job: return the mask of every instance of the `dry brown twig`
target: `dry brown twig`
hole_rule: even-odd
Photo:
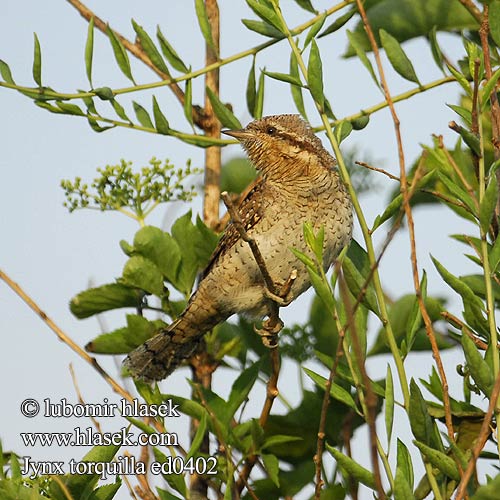
[[[385,175],[391,179],[400,182],[400,178],[392,174],[381,168],[375,167],[365,162],[361,161],[355,161],[355,164],[357,164],[367,169],[381,173]]]

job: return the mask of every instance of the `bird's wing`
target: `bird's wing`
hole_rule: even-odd
[[[239,215],[246,231],[248,231],[258,223],[262,216],[262,198],[265,184],[263,178],[258,178],[253,188],[247,194],[241,202],[237,209]],[[232,220],[228,224],[213,253],[208,264],[201,275],[201,280],[208,274],[213,267],[232,247],[241,237]]]

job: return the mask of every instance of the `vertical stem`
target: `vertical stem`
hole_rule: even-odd
[[[211,228],[216,228],[218,224],[219,220],[220,183],[221,153],[220,147],[216,146],[210,146],[205,151],[204,207],[203,212],[203,217],[206,224]],[[220,28],[219,10],[217,0],[205,0],[206,9],[211,28],[214,47],[206,44],[206,66],[216,63],[219,59],[219,50]],[[221,124],[215,116],[207,94],[205,97],[205,115],[207,119],[205,131],[207,136],[212,137],[220,138]],[[219,71],[218,68],[208,72],[205,76],[205,81],[206,87],[213,91],[217,96],[219,93]]]
[[[205,151],[204,205],[203,210],[203,218],[208,227],[214,228],[218,225],[219,217],[220,182],[221,151],[219,146],[210,146]],[[216,63],[219,59],[220,21],[217,0],[205,0],[205,5],[211,29],[212,39],[214,44],[213,48],[207,43],[205,47],[206,53],[206,66]],[[213,371],[210,367],[210,360],[205,354],[200,362],[193,367],[193,382],[199,383],[206,388],[211,388],[212,375]],[[205,136],[220,138],[220,123],[215,116],[208,95],[205,95],[205,104],[204,115],[206,119],[204,126]],[[191,476],[190,489],[190,499],[207,498],[208,485],[207,480],[194,472]],[[205,85],[217,95],[219,94],[219,69],[217,68],[205,74]],[[200,447],[200,452],[210,454],[209,434],[207,432]],[[191,432],[193,437],[200,422],[193,419],[191,423]]]

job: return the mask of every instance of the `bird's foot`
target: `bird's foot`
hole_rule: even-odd
[[[262,337],[262,341],[265,346],[269,348],[276,348],[278,345],[278,333],[283,329],[284,325],[280,318],[274,318],[272,319],[270,318],[263,323],[263,328],[259,329],[254,326],[254,331]]]
[[[294,299],[294,295],[290,292],[285,296],[283,297],[279,295],[272,293],[269,289],[265,288],[264,292],[265,296],[274,302],[280,307],[285,307],[289,305]]]

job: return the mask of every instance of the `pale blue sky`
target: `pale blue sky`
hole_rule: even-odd
[[[151,157],[168,158],[180,167],[191,157],[194,166],[203,166],[203,152],[170,138],[122,129],[96,134],[82,118],[56,116],[36,107],[29,99],[6,89],[0,89],[1,124],[3,135],[0,169],[3,178],[0,265],[68,335],[83,346],[100,331],[96,319],[78,321],[68,310],[69,299],[90,284],[108,283],[120,275],[125,258],[118,245],[119,239],[131,240],[138,226],[120,214],[81,211],[69,214],[62,204],[64,199],[59,180],[78,176],[91,180],[97,167],[118,162],[122,158],[144,165]],[[80,458],[85,451],[51,448],[25,449],[19,436],[19,432],[70,431],[77,425],[88,427],[88,421],[48,419],[40,416],[30,420],[20,415],[19,403],[27,397],[76,400],[67,365],[72,362],[85,400],[99,404],[104,397],[116,399],[98,375],[64,344],[4,284],[0,282],[0,330],[3,342],[1,372],[3,383],[3,406],[0,435],[5,448],[38,460]],[[44,84],[68,92],[87,87],[83,57],[87,25],[67,2],[4,1],[0,21],[0,58],[7,61],[18,84],[33,85],[31,71],[34,31],[38,34],[42,49]],[[128,38],[135,37],[129,18],[133,18],[153,35],[158,23],[171,43],[194,69],[203,66],[203,42],[194,16],[194,2],[147,0],[139,3],[128,0],[92,1],[87,5]],[[325,74],[325,88],[337,116],[349,115],[382,99],[359,60],[344,60],[339,57],[345,49],[345,36],[341,33],[320,40]],[[416,228],[420,263],[429,273],[429,293],[451,296],[430,265],[429,252],[445,262],[451,271],[461,275],[471,266],[461,254],[464,248],[447,238],[448,234],[465,231],[463,224],[444,209],[435,206],[416,211]],[[446,124],[455,117],[444,102],[456,102],[458,86],[450,84],[398,105],[408,165],[417,157],[421,143],[430,143],[432,133],[444,134],[449,145],[455,139]],[[360,159],[370,158],[397,175],[398,168],[396,147],[390,115],[385,111],[375,115],[366,129],[352,134],[345,144],[358,147]],[[243,1],[220,0],[223,58],[264,40],[245,29],[238,19],[255,17]],[[412,290],[407,234],[398,235],[382,263],[383,281],[392,297]],[[232,104],[235,113],[243,124],[249,121],[243,92],[251,60],[247,58],[221,70],[221,99]],[[108,40],[95,32],[94,86],[124,87],[130,85],[115,64]],[[422,41],[404,44],[423,83],[439,78],[441,74],[430,61],[429,48]],[[268,80],[264,114],[286,113],[294,110],[287,85]],[[288,48],[284,40],[257,61],[257,67],[286,73],[288,65]],[[155,93],[173,127],[188,131],[180,106],[164,87]],[[388,181],[383,177],[377,179],[380,188],[361,199],[369,221],[382,211],[387,198]],[[408,362],[415,377],[427,377],[433,360],[429,353],[412,356]],[[280,389],[293,403],[298,401],[296,369],[286,367],[288,376],[283,376]],[[162,383],[163,392],[187,392],[186,371],[181,370]],[[298,25],[308,17],[291,0],[281,3],[291,25]],[[161,207],[149,220],[153,225],[177,218],[186,209],[179,205],[166,215]],[[138,84],[156,81],[155,76],[139,63],[131,62]],[[459,38],[445,36],[441,38],[452,59],[463,53]],[[412,87],[387,68],[391,90],[394,94]],[[456,352],[443,355],[450,378],[456,379],[454,366],[463,361]],[[378,358],[369,364],[373,377],[384,377],[387,359]],[[215,390],[228,391],[223,379],[234,380],[235,374],[221,370],[215,376]],[[123,325],[123,311],[104,316],[108,330]],[[283,315],[289,321],[300,321],[303,308],[293,303]],[[98,361],[115,376],[117,369],[112,358],[101,356]],[[104,431],[119,428],[123,423],[109,420],[103,421]],[[151,100],[150,92],[133,96],[149,108]],[[168,423],[183,436],[187,420]],[[259,409],[265,389],[254,390],[255,408]],[[195,101],[202,96],[203,81],[194,82]],[[236,145],[222,152],[225,158],[242,153]],[[315,1],[318,10],[331,5],[328,1]],[[319,123],[308,100],[312,125]],[[194,210],[200,210],[200,198],[194,204]],[[124,488],[118,498],[128,498]],[[410,443],[409,435],[403,428],[402,433]]]

